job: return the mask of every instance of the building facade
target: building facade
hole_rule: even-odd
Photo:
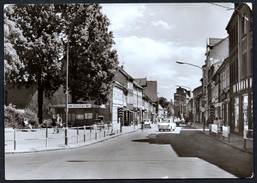
[[[217,79],[217,77],[216,73],[218,69],[225,59],[228,57],[229,39],[228,37],[224,38],[208,38],[206,46],[206,54],[205,52],[206,57],[205,64],[202,68],[203,68],[203,88],[202,95],[203,93],[202,106],[202,119],[208,123],[212,123],[215,117],[220,117],[220,105],[218,100],[219,92],[219,79]]]
[[[229,124],[234,132],[241,134],[243,133],[244,129],[253,129],[253,90],[252,86],[253,80],[253,58],[252,41],[253,37],[252,32],[252,10],[247,4],[243,3],[235,3],[235,10],[232,15],[230,19],[226,28],[229,35],[229,55],[230,77],[230,109]]]

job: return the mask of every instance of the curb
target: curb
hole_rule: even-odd
[[[106,141],[110,139],[116,138],[116,137],[131,133],[132,133],[139,130],[140,129],[134,129],[134,130],[126,132],[124,132],[117,134],[109,136],[105,138],[93,141],[89,141],[89,143],[86,143],[76,144],[69,146],[70,145],[66,146],[65,145],[51,148],[47,149],[48,148],[40,149],[35,149],[27,150],[15,151],[5,152],[5,154],[11,154],[28,153],[42,152],[51,151],[57,151],[62,150],[75,149],[91,145],[102,142]]]

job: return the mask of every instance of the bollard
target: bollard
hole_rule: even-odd
[[[106,131],[104,129],[104,139],[106,135]]]
[[[68,133],[67,131],[68,129],[67,128],[69,127],[65,127],[65,144],[67,147],[68,143],[68,135],[67,137]]]
[[[84,124],[84,142],[86,142],[86,126]]]
[[[97,140],[97,130],[95,133],[95,140]]]
[[[14,129],[14,150],[16,150],[16,129]]]
[[[77,126],[77,145],[79,142],[79,128]]]
[[[48,128],[46,126],[46,149],[48,146]]]

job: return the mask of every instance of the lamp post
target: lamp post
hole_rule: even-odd
[[[204,72],[203,68],[197,65],[182,61],[176,61],[177,64],[183,64],[188,65],[199,68],[199,70],[200,68],[202,72]],[[193,94],[193,110],[195,110],[194,106],[195,107],[194,103],[195,105],[194,96]],[[205,121],[204,119],[203,127],[203,131],[205,131]],[[195,119],[194,121],[194,127],[195,125]],[[207,92],[204,93],[207,94]],[[194,119],[194,116],[193,117]]]
[[[202,67],[201,67],[197,65],[186,62],[180,61],[176,61],[176,63],[180,64],[184,64],[188,65],[199,68],[202,70]]]
[[[67,40],[67,54],[66,59],[67,57],[66,64],[66,87],[65,98],[66,96],[65,103],[65,110],[66,114],[65,127],[66,125],[65,130],[65,144],[67,147],[68,143],[68,111],[69,113],[68,109],[69,111],[68,106],[68,97],[69,93],[68,89],[69,91],[68,82],[68,78],[69,74],[68,70],[69,66],[69,43],[71,34],[71,30],[70,28]],[[73,23],[72,24],[73,26]]]

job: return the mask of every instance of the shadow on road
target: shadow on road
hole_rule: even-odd
[[[136,139],[132,142],[146,143],[155,144],[170,144],[179,157],[196,157],[200,158],[225,170],[231,173],[240,178],[248,178],[252,176],[253,170],[253,154],[247,153],[223,143],[218,141],[211,137],[206,135],[199,131],[181,131],[180,135],[168,133],[149,134],[145,139]]]

